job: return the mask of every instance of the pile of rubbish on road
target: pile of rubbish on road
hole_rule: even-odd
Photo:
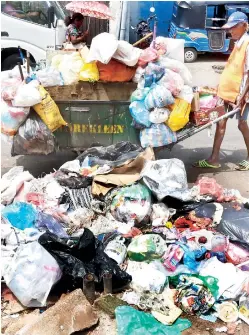
[[[179,334],[192,325],[187,316],[196,315],[202,319],[214,322],[219,319],[236,328],[236,322],[240,319],[249,324],[249,201],[241,196],[239,190],[225,189],[212,178],[203,177],[197,180],[194,186],[189,189],[184,163],[178,159],[167,159],[155,160],[153,149],[144,149],[127,141],[106,147],[93,147],[88,149],[76,159],[63,164],[59,170],[36,179],[20,166],[14,167],[1,178],[1,222],[2,280],[7,286],[2,295],[2,319],[5,323],[13,313],[18,320],[23,312],[26,322],[16,333],[11,331],[11,325],[5,327],[5,334],[40,335],[60,333],[61,328],[68,334],[91,327],[98,322],[98,309],[116,318],[118,334],[134,334],[146,328],[147,334]]]

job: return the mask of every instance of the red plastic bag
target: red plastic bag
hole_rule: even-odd
[[[224,191],[222,186],[218,184],[214,178],[203,177],[199,179],[196,184],[199,188],[200,195],[208,195],[213,196],[218,199],[216,200],[218,201],[223,198],[223,195]]]
[[[238,265],[245,262],[249,260],[249,251],[236,244],[229,242],[226,252],[226,255],[227,261],[233,263],[234,265]]]
[[[150,47],[144,50],[143,50],[139,58],[138,62],[138,66],[144,67],[145,66],[150,62],[157,60],[158,56],[157,51],[154,49]]]

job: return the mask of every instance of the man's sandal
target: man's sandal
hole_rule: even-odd
[[[236,170],[243,171],[249,171],[249,162],[245,160],[242,161],[237,165]]]
[[[216,165],[211,165],[213,164],[208,163],[208,161],[204,160],[200,160],[193,164],[194,167],[201,168],[206,168],[217,169],[221,167],[221,165],[220,164]]]

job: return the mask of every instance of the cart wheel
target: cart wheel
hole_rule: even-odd
[[[193,48],[185,48],[184,50],[184,54],[185,62],[188,63],[194,62],[197,58],[197,51]]]

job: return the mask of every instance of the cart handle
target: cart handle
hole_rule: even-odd
[[[181,137],[179,136],[178,140],[177,138],[177,143],[191,136],[196,134],[209,127],[217,123],[222,120],[226,119],[231,116],[232,116],[241,110],[241,108],[236,106],[232,111],[228,112],[225,114],[221,116],[216,119],[211,121],[204,125],[191,131],[190,133],[186,133]]]

